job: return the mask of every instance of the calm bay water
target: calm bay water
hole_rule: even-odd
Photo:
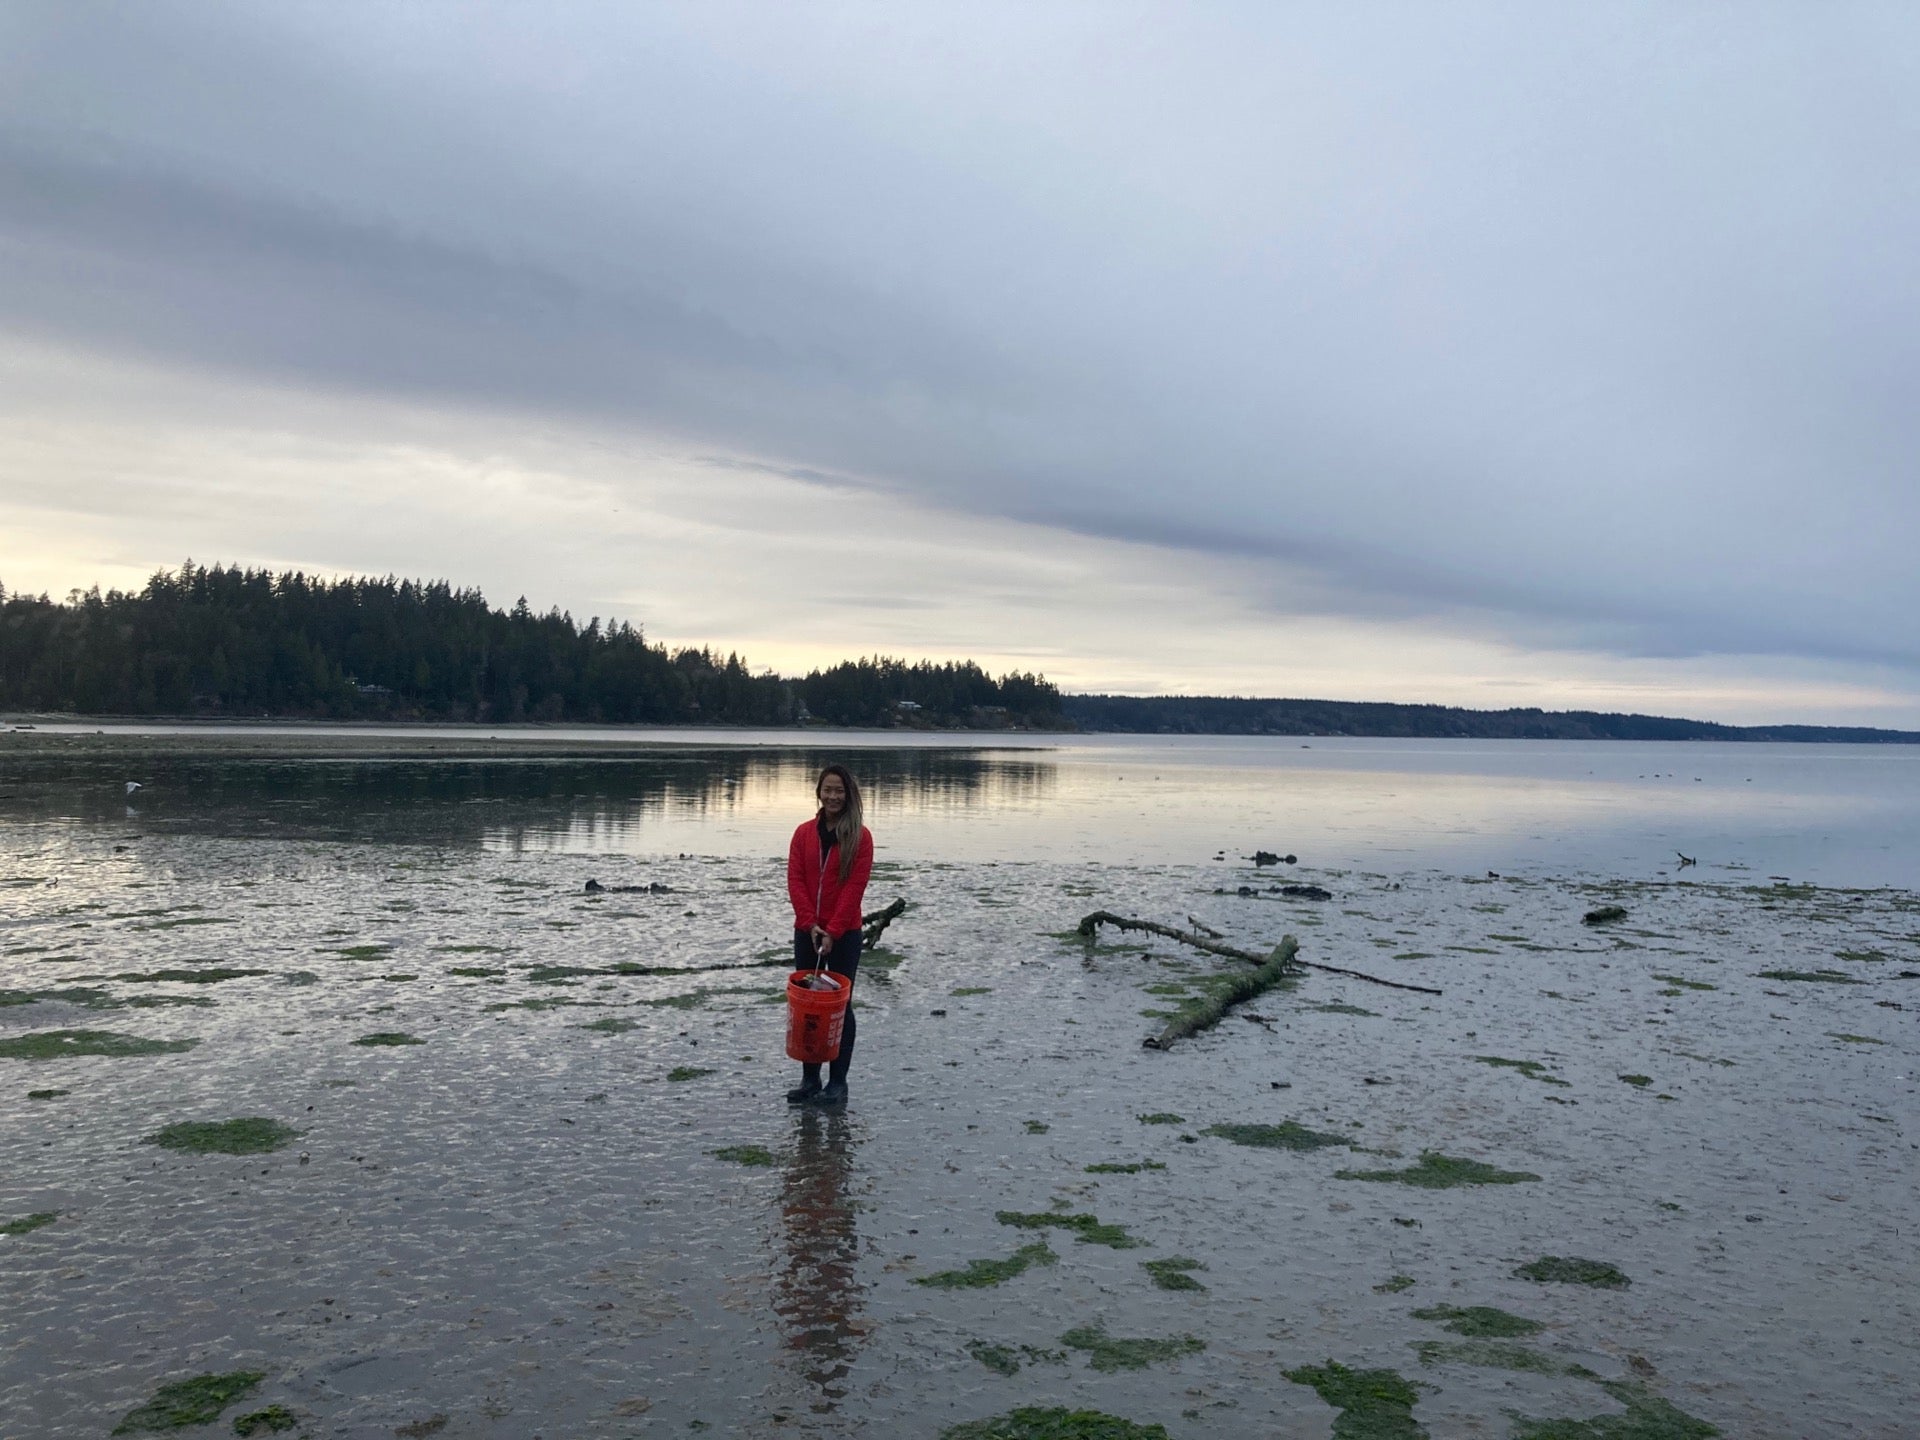
[[[1269,849],[1319,866],[1651,875],[1694,856],[1699,877],[1725,871],[1849,885],[1920,885],[1920,747],[1109,736],[960,736],[862,732],[510,731],[301,727],[58,727],[10,737],[29,751],[0,750],[0,811],[226,833],[475,844],[490,849],[649,857],[680,852],[750,857],[780,853],[795,818],[807,813],[812,775],[828,758],[846,758],[866,784],[869,818],[885,849],[906,860],[1101,860],[1126,864],[1180,863]],[[120,781],[144,782],[129,804]]]

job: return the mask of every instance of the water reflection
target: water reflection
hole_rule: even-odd
[[[809,1407],[817,1414],[832,1413],[847,1395],[849,1375],[865,1328],[858,1320],[864,1288],[856,1278],[858,1243],[850,1186],[853,1136],[845,1113],[804,1109],[796,1115],[795,1144],[782,1183],[779,1244],[784,1252],[773,1280],[773,1305],[800,1378],[814,1391]]]

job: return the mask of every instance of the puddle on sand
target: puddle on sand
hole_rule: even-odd
[[[1632,926],[1583,927],[1594,894],[1584,882],[1312,873],[1338,900],[1309,932],[1282,907],[1242,900],[1233,862],[1159,869],[1017,863],[898,867],[869,893],[914,904],[888,932],[889,982],[866,987],[847,1109],[792,1109],[780,995],[785,893],[777,859],[630,859],[178,834],[31,822],[7,827],[0,906],[0,989],[36,994],[0,1012],[0,1288],[9,1298],[0,1413],[46,1440],[102,1435],[180,1376],[262,1374],[233,1415],[281,1406],[315,1434],[390,1434],[446,1416],[446,1434],[841,1436],[931,1434],[1016,1413],[1100,1412],[1177,1437],[1331,1433],[1346,1376],[1393,1377],[1377,1420],[1437,1434],[1508,1434],[1512,1414],[1714,1424],[1731,1437],[1897,1434],[1920,1402],[1920,1270],[1909,1239],[1916,1186],[1916,899],[1904,893],[1701,885],[1609,886]],[[1318,974],[1164,1053],[1141,1049],[1140,987],[1212,967],[1169,942],[1089,949],[1057,937],[1102,906],[1176,923],[1190,915],[1261,954],[1292,928],[1307,959],[1443,989],[1437,998]],[[165,1128],[239,1115],[299,1133],[272,1151],[182,1154],[140,1143]],[[1604,1256],[1632,1285],[1546,1283],[1515,1272],[1541,1257]],[[669,886],[673,899],[619,912],[582,892],[585,880]],[[212,993],[218,1005],[113,1008],[111,1032],[93,1028],[100,1000]],[[1766,971],[1844,976],[1855,983],[1781,984]],[[1424,1188],[1431,1181],[1535,1176],[1541,1181]],[[1668,1104],[1615,1077],[1654,1075]]]

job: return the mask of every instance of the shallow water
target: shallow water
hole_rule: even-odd
[[[612,855],[581,854],[558,818],[627,816],[621,836],[758,835],[788,780],[751,767],[679,789],[581,795],[559,771],[526,788],[425,787],[364,817],[270,768],[177,759],[130,818],[85,763],[78,784],[13,771],[0,834],[0,987],[100,993],[0,1006],[0,1039],[59,1027],[199,1040],[196,1048],[141,1058],[0,1059],[0,1221],[47,1210],[59,1218],[0,1244],[0,1427],[9,1437],[101,1435],[166,1379],[256,1368],[268,1374],[229,1413],[279,1402],[303,1418],[301,1434],[380,1437],[446,1416],[435,1434],[506,1436],[913,1435],[1027,1404],[1079,1404],[1165,1426],[1174,1437],[1331,1434],[1333,1410],[1281,1371],[1327,1361],[1393,1368],[1427,1386],[1414,1417],[1434,1436],[1508,1434],[1509,1414],[1591,1416],[1619,1408],[1592,1379],[1446,1364],[1423,1368],[1424,1306],[1491,1304],[1547,1323],[1526,1345],[1558,1361],[1638,1381],[1735,1437],[1912,1435],[1920,1265],[1912,1243],[1919,1178],[1920,897],[1773,884],[1763,875],[1365,869],[1318,861],[1272,870],[1191,854],[1177,863],[927,856],[940,804],[921,804],[921,840],[883,844],[872,906],[901,895],[913,906],[862,970],[854,1100],[844,1115],[790,1112],[780,1054],[780,870],[763,844],[611,845]],[[1203,960],[1169,941],[1089,947],[1057,937],[1096,907],[1177,922],[1190,915],[1263,951],[1291,931],[1304,958],[1443,989],[1438,998],[1316,972],[1165,1053],[1141,1049],[1173,1001],[1143,988],[1178,981]],[[932,1289],[912,1282],[976,1259],[1006,1258],[1036,1234],[994,1214],[1063,1206],[1123,1226],[1144,1244],[1080,1244],[1068,1230],[1043,1231],[1058,1258],[990,1289]],[[177,1154],[141,1142],[175,1121],[270,1115],[305,1132],[288,1149],[256,1156]],[[1344,1168],[1403,1168],[1424,1149],[1539,1175],[1538,1182],[1439,1191],[1334,1178]],[[1137,1371],[1096,1371],[1059,1337],[1082,1326],[1208,1347]],[[1402,1157],[1236,1148],[1212,1124],[1297,1122]],[[1624,1291],[1538,1284],[1512,1275],[1539,1255],[1577,1255],[1620,1266]],[[942,779],[949,802],[977,818],[1071,792]],[[1158,1290],[1142,1261],[1191,1256],[1204,1292]],[[702,833],[677,797],[754,787]],[[737,964],[739,971],[668,977],[532,968]],[[131,978],[215,964],[269,972],[207,984]],[[1035,1350],[1010,1377],[969,1353],[981,1341]],[[1855,985],[1763,978],[1761,971],[1837,972]],[[1317,905],[1271,892],[1311,880],[1333,892]],[[714,1157],[728,1146],[764,1146],[773,1164]],[[362,1036],[403,1031],[426,1043],[362,1048]],[[1088,1174],[1092,1163],[1158,1161],[1138,1174]],[[165,777],[183,774],[199,798],[183,812]],[[1612,902],[1628,918],[1583,926],[1582,912]],[[582,893],[587,878],[666,891]],[[1534,1077],[1475,1057],[1538,1060]]]

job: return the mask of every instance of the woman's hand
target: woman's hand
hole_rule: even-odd
[[[816,923],[811,929],[811,936],[817,956],[824,956],[832,949],[832,935]]]

